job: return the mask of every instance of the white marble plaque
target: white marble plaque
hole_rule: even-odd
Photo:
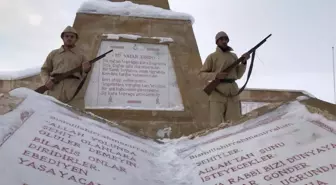
[[[256,109],[269,104],[268,102],[254,102],[242,101],[241,104],[241,109],[242,115],[243,115]]]
[[[92,73],[86,93],[85,100],[85,106],[89,109],[122,109],[145,110],[164,110],[183,111],[184,109],[180,92],[176,81],[176,77],[170,53],[167,45],[123,42],[104,40],[101,44],[98,55],[99,55],[111,49],[115,50],[94,65]]]
[[[146,184],[152,173],[153,166],[148,159],[153,158],[157,154],[155,149],[138,141],[127,138],[122,133],[108,131],[93,124],[82,124],[84,122],[56,112],[52,112],[46,115],[33,114],[0,148],[0,180],[3,185],[64,185],[101,185],[118,184],[122,185],[131,184]]]
[[[251,125],[245,125],[243,129],[238,130],[234,133],[220,135],[215,138],[203,139],[200,143],[181,150],[180,156],[186,160],[194,168],[189,168],[189,173],[194,173],[190,184],[197,185],[328,185],[335,184],[336,166],[336,132],[335,127],[330,127],[319,121],[314,120],[310,121],[297,118],[286,119],[280,112],[277,117],[269,117],[265,119],[258,119]]]

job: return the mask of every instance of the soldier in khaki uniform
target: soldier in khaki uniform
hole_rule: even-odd
[[[228,35],[224,32],[217,33],[215,38],[217,46],[216,51],[210,54],[206,59],[199,73],[200,77],[208,81],[210,81],[216,78],[221,80],[221,82],[214,91],[210,94],[209,99],[210,118],[211,126],[216,126],[222,123],[227,123],[241,116],[241,108],[240,103],[239,96],[231,96],[236,94],[239,90],[238,86],[235,80],[240,79],[243,75],[246,69],[246,63],[249,58],[249,54],[243,54],[244,61],[240,64],[228,74],[222,73],[218,73],[224,64],[224,69],[228,67],[238,59],[237,55],[234,53],[232,48],[228,46],[229,40]]]
[[[82,79],[86,76],[90,69],[91,65],[83,54],[81,50],[75,45],[78,39],[78,35],[75,29],[68,25],[61,34],[62,39],[64,44],[59,48],[54,50],[49,53],[41,69],[41,73],[40,74],[43,82],[49,90],[48,89],[47,94],[59,100],[60,101],[76,107],[83,109],[84,107],[84,97],[83,93],[78,93],[78,95],[73,98],[73,96]],[[64,80],[57,84],[54,84],[51,80],[55,74],[60,74],[66,72],[79,66],[82,65],[82,70],[80,73],[76,73],[72,76]]]

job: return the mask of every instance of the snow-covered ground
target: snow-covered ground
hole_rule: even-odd
[[[79,114],[65,106],[58,105],[54,99],[24,88],[18,88],[9,93],[13,96],[24,98],[23,102],[12,111],[0,116],[0,170],[0,179],[3,184],[20,185],[25,184],[74,185],[78,184],[103,185],[111,184],[126,185],[132,184],[155,185],[186,185],[255,184],[275,185],[294,184],[304,184],[320,182],[333,183],[336,170],[336,121],[329,120],[321,115],[309,112],[305,106],[298,101],[307,98],[301,97],[296,101],[285,104],[273,111],[236,126],[198,136],[192,139],[185,137],[173,140],[165,139],[163,144],[128,133],[119,129],[114,122],[111,127],[103,120],[99,121],[90,114]]]

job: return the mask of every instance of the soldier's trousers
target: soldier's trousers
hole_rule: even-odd
[[[210,125],[213,127],[217,126],[222,123],[226,124],[231,121],[234,120],[238,119],[241,115],[241,105],[239,100],[231,98],[227,98],[225,102],[213,101],[209,101],[210,119]]]

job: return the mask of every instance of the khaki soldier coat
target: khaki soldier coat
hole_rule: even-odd
[[[81,50],[77,47],[75,47],[69,50],[64,50],[63,46],[58,49],[51,51],[47,57],[41,69],[41,73],[40,73],[43,83],[47,82],[49,78],[52,78],[52,75],[57,74],[64,73],[81,65],[82,63],[87,61],[86,57],[82,54]],[[71,99],[75,92],[81,81],[87,74],[85,73],[76,73],[73,75],[79,79],[72,78],[63,80],[59,83],[54,85],[53,89],[47,91],[47,95],[49,95],[55,98],[64,103],[83,109],[84,107],[84,95],[83,91],[84,85],[82,89],[72,101]]]
[[[212,126],[216,126],[221,123],[238,118],[241,114],[241,110],[239,96],[227,97],[236,94],[239,90],[237,83],[233,83],[222,83],[217,86],[216,91],[214,91],[209,95],[210,121]],[[215,52],[211,53],[206,59],[200,71],[199,76],[204,79],[208,81],[215,79],[216,75],[224,64],[224,69],[228,67],[238,59],[237,55],[230,51],[222,52],[221,48],[217,47]],[[240,79],[243,75],[246,70],[246,65],[240,64],[229,73],[226,79]]]

